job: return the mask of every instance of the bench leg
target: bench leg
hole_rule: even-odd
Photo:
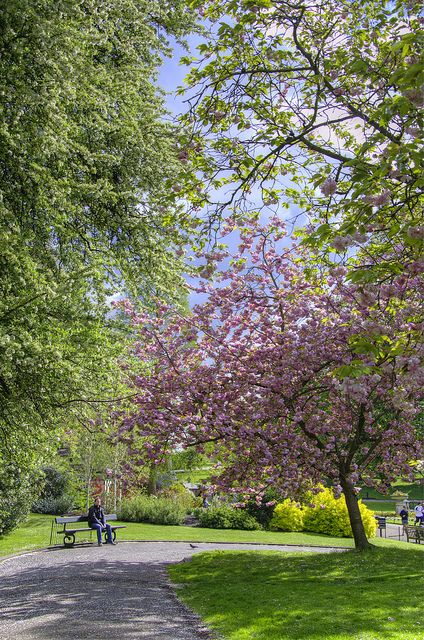
[[[73,546],[75,543],[75,534],[66,533],[64,537],[64,546],[69,548]]]
[[[112,529],[112,539],[114,543],[116,539],[116,531]],[[107,531],[105,531],[103,532],[105,544],[108,540]]]

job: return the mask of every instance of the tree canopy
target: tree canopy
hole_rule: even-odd
[[[398,475],[412,476],[410,462],[420,456],[420,438],[416,425],[423,385],[422,352],[422,280],[410,271],[384,287],[346,283],[346,269],[338,267],[328,274],[304,275],[305,252],[284,246],[284,227],[278,217],[265,227],[253,221],[238,228],[242,242],[229,267],[227,254],[220,250],[209,259],[218,266],[213,284],[205,280],[198,289],[207,299],[194,307],[191,316],[179,317],[172,308],[159,319],[135,312],[127,302],[126,307],[138,332],[137,353],[151,367],[132,381],[138,391],[132,410],[121,426],[119,437],[130,445],[139,436],[146,437],[145,454],[159,461],[164,452],[180,446],[197,446],[201,452],[206,443],[215,443],[214,453],[223,462],[215,481],[227,490],[262,490],[267,486],[278,488],[286,495],[293,496],[305,489],[305,483],[328,481],[345,496],[357,548],[367,547],[356,496],[358,481],[384,490]]]
[[[184,168],[175,151],[176,131],[167,119],[162,92],[157,88],[157,70],[164,56],[171,54],[170,37],[180,40],[192,29],[191,13],[182,1],[85,0],[76,3],[70,0],[10,0],[3,6],[0,21],[0,266],[1,270],[0,331],[0,457],[25,465],[39,453],[56,428],[92,399],[106,399],[116,392],[120,346],[113,319],[109,317],[109,297],[124,292],[146,299],[159,289],[171,296],[181,284],[175,251],[186,225],[170,187]]]
[[[421,25],[423,20],[418,2],[302,0],[291,2],[267,0],[200,0],[192,3],[211,25],[210,36],[198,48],[198,56],[185,59],[190,68],[184,92],[189,109],[183,119],[187,136],[182,152],[202,182],[197,192],[190,191],[195,206],[207,205],[207,223],[218,228],[224,217],[240,210],[284,213],[284,207],[292,210],[287,216],[303,228],[305,241],[329,261],[346,261],[351,267],[349,276],[359,281],[382,281],[399,274],[407,263],[422,271],[423,205],[422,138],[423,77]]]

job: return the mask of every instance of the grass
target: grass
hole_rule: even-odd
[[[414,500],[424,500],[424,484],[418,484],[418,482],[412,483],[404,483],[400,480],[397,480],[391,487],[388,494],[385,495],[378,492],[376,489],[362,486],[361,496],[364,501],[368,498],[386,500],[396,491],[400,491],[408,494],[409,499]]]
[[[206,469],[201,470],[197,469],[182,471],[176,472],[176,477],[177,475],[178,482],[189,482],[195,484],[204,483],[208,483],[210,478],[210,470]]]
[[[415,546],[399,543],[395,547],[379,548],[370,553],[360,554],[355,552],[326,554],[235,551],[218,551],[196,554],[190,562],[171,566],[169,572],[172,580],[178,587],[178,594],[185,604],[200,614],[208,626],[228,640],[362,640],[418,640],[424,638],[422,602],[424,547]]]
[[[377,538],[372,541],[378,548],[371,554],[344,553],[330,554],[233,551],[208,552],[196,555],[191,562],[173,566],[169,569],[173,580],[183,586],[179,592],[186,603],[201,614],[207,623],[230,640],[379,640],[383,637],[393,640],[419,640],[424,638],[422,617],[416,611],[421,595],[420,578],[424,546]],[[119,540],[189,540],[195,542],[246,542],[353,547],[353,541],[303,533],[259,532],[202,529],[198,528],[127,523],[127,528],[118,533]],[[26,522],[8,535],[0,537],[0,556],[43,548],[49,544],[52,516],[32,514]]]
[[[322,546],[348,548],[354,548],[353,540],[346,538],[338,538],[310,533],[228,530],[208,529],[183,526],[167,526],[137,523],[116,523],[126,525],[126,529],[118,531],[117,540],[165,541],[222,542],[316,546]],[[51,525],[54,516],[32,514],[25,523],[7,535],[0,537],[0,557],[26,551],[44,548],[49,545]],[[405,543],[377,538],[375,543],[381,546],[392,546],[398,544],[404,549]],[[77,540],[81,542],[90,538],[87,534],[78,534]],[[58,545],[62,543],[62,537],[57,540]],[[91,541],[96,540],[93,534]]]
[[[371,500],[373,501],[362,500],[363,504],[368,507],[371,511],[378,512],[392,512],[395,516],[395,501]]]

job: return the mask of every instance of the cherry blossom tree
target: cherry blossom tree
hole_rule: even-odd
[[[178,447],[207,447],[220,462],[215,482],[222,488],[239,492],[261,492],[268,486],[278,487],[283,494],[293,496],[312,482],[332,481],[335,491],[344,493],[357,549],[368,548],[357,501],[358,481],[384,490],[399,475],[412,477],[410,461],[419,458],[421,449],[416,427],[423,382],[421,334],[423,325],[421,305],[422,279],[410,268],[388,285],[360,285],[346,281],[346,269],[338,267],[330,271],[310,270],[305,278],[305,248],[288,247],[281,221],[275,217],[266,227],[252,221],[239,228],[240,247],[231,261],[223,248],[209,255],[203,273],[214,280],[203,279],[195,290],[205,298],[186,318],[162,304],[155,315],[136,312],[129,302],[122,303],[138,334],[134,352],[145,364],[131,380],[138,393],[119,430],[119,438],[128,444],[143,442],[138,454],[160,462],[164,455]],[[228,223],[227,232],[234,228],[235,222]]]
[[[294,221],[304,227],[305,241],[331,260],[336,251],[343,260],[352,255],[351,246],[362,254],[360,262],[351,261],[350,276],[359,281],[384,281],[399,274],[407,262],[422,268],[423,206],[422,142],[423,72],[420,37],[423,19],[419,1],[367,0],[363,2],[344,0],[194,0],[193,5],[210,28],[195,57],[185,59],[190,68],[184,93],[188,107],[183,121],[187,134],[180,152],[181,161],[192,165],[194,175],[202,181],[196,192],[190,181],[188,187],[194,206],[206,206],[208,225],[219,226],[230,211],[270,210],[279,213],[289,207]]]

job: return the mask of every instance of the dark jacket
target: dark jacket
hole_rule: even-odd
[[[89,510],[88,515],[88,523],[91,528],[95,524],[101,524],[103,527],[105,524],[105,515],[102,506],[92,505]]]
[[[402,522],[402,524],[408,524],[408,512],[406,509],[402,509],[399,514],[401,518]]]

